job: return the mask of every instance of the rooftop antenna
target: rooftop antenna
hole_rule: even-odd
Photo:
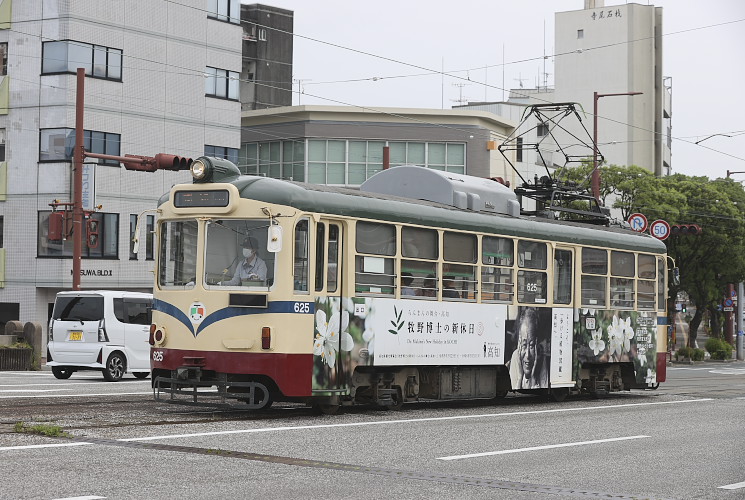
[[[519,77],[514,79],[516,82],[517,80],[519,84],[519,88],[521,88],[522,89],[524,87],[523,82],[528,80],[528,78],[523,78],[522,79],[521,74],[519,74]]]
[[[463,83],[453,83],[452,85],[459,88],[459,98],[457,99],[451,99],[451,101],[456,102],[461,105],[466,104],[468,100],[468,97],[464,98],[463,95],[463,87],[467,86],[467,84]]]

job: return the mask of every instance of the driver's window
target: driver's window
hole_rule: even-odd
[[[267,220],[225,219],[207,223],[205,239],[205,284],[229,287],[247,287],[255,289],[266,289],[272,286],[274,281],[274,254],[266,251],[266,241],[268,224]]]

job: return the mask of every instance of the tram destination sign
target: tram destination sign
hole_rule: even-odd
[[[230,199],[228,190],[184,190],[174,192],[174,206],[177,208],[202,207],[227,207]]]

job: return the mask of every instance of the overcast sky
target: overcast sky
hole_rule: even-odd
[[[369,1],[331,0],[263,0],[264,4],[294,10],[294,77],[296,83],[293,103],[382,107],[450,108],[461,99],[472,101],[500,101],[507,95],[502,90],[519,87],[519,78],[527,89],[545,83],[543,73],[549,73],[547,84],[553,85],[553,58],[549,58],[544,69],[544,55],[554,54],[554,12],[583,9],[584,0],[461,0],[453,3],[428,0],[383,0]],[[725,177],[727,170],[744,172],[732,178],[745,181],[745,26],[745,0],[642,0],[636,3],[663,6],[664,75],[672,77],[673,113],[672,172],[714,177]],[[444,72],[470,78],[471,82],[450,78],[438,74],[444,67]],[[715,136],[698,145],[692,144],[712,134],[725,134],[733,137]],[[605,0],[606,7],[626,2]]]

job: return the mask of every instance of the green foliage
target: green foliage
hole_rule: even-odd
[[[712,359],[723,360],[727,359],[731,359],[733,349],[732,345],[721,339],[716,338],[712,337],[707,340],[705,344],[706,351],[710,353]]]
[[[53,425],[44,424],[28,425],[22,422],[17,422],[14,426],[14,431],[20,433],[34,434],[47,436],[50,437],[70,437],[70,434],[63,431],[61,427]]]
[[[683,347],[682,347],[677,350],[676,357],[680,360],[688,358],[691,358],[692,353],[693,349],[689,347],[685,346]]]
[[[691,354],[690,356],[693,362],[694,361],[703,361],[705,358],[705,350],[703,349],[698,348],[694,348],[691,350]]]
[[[32,346],[28,343],[24,341],[18,341],[10,345],[4,345],[0,346],[0,348],[13,349],[18,349],[22,348],[27,349],[32,349]]]

